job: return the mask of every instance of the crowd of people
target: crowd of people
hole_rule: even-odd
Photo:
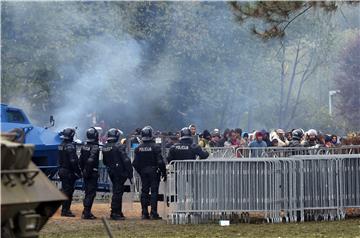
[[[203,148],[216,147],[287,147],[335,147],[343,145],[360,144],[360,136],[354,133],[350,134],[346,137],[340,137],[335,134],[322,133],[314,129],[310,129],[306,131],[300,128],[287,131],[280,129],[270,130],[272,131],[261,130],[249,132],[245,132],[240,128],[231,129],[227,128],[222,132],[218,129],[214,129],[211,131],[205,130],[200,133],[197,132],[196,125],[192,124],[189,127],[192,133],[193,141]],[[154,137],[158,137],[160,141],[165,139],[165,147],[169,148],[173,145],[179,142],[180,132],[170,132],[166,133],[157,131]],[[132,136],[131,145],[134,149],[138,144],[139,140],[140,129],[136,129]],[[123,138],[123,143],[125,143],[127,139]]]
[[[305,132],[301,129],[297,129],[287,132],[281,129],[274,130],[270,132],[266,131],[267,130],[254,131],[250,133],[244,132],[239,128],[234,129],[225,129],[221,135],[219,129],[214,129],[211,134],[207,129],[200,136],[199,144],[203,147],[271,147],[302,146],[306,147],[317,146],[333,147],[339,145],[339,141],[337,135],[325,135],[319,134],[316,130],[312,129]],[[293,143],[294,139],[299,141],[301,143]]]
[[[211,133],[205,129],[201,134],[197,134],[196,125],[191,125],[181,129],[177,134],[154,132],[152,127],[148,126],[136,131],[132,137],[125,138],[119,129],[112,128],[107,131],[104,142],[101,141],[99,129],[92,127],[86,131],[86,142],[81,145],[80,157],[77,153],[77,145],[74,140],[75,128],[66,128],[60,134],[63,141],[59,146],[59,170],[58,174],[62,183],[62,190],[68,198],[63,204],[61,215],[67,217],[75,217],[70,208],[76,180],[82,178],[84,185],[85,196],[83,202],[84,209],[82,215],[82,219],[97,219],[91,211],[98,186],[100,151],[102,151],[103,163],[106,167],[113,187],[110,218],[114,220],[121,220],[125,218],[122,212],[122,198],[124,191],[124,183],[129,179],[132,183],[133,169],[140,175],[142,187],[140,200],[142,211],[141,215],[142,219],[161,219],[157,211],[157,200],[160,180],[167,181],[166,163],[173,161],[203,159],[207,159],[210,155],[206,148],[215,147],[247,147],[252,148],[273,146],[278,147],[313,147],[317,146],[334,147],[349,142],[340,139],[335,135],[320,134],[314,128],[305,132],[301,129],[295,129],[289,132],[279,129],[269,132],[263,130],[250,133],[243,132],[240,128],[232,129],[226,129],[223,133],[218,129],[214,129]],[[134,149],[134,157],[132,162],[128,155],[128,144]],[[166,158],[162,158],[164,145],[169,148]],[[150,214],[147,210],[150,205]],[[359,138],[358,134],[353,138]]]

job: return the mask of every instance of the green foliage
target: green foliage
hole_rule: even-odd
[[[237,21],[241,23],[250,19],[254,19],[259,20],[266,24],[265,29],[259,31],[257,27],[252,27],[252,32],[263,39],[267,40],[273,38],[283,38],[285,35],[285,31],[291,23],[308,11],[312,9],[317,10],[321,10],[326,13],[331,13],[337,10],[339,6],[343,5],[344,2],[332,1],[266,1],[244,2],[233,1],[229,3]],[[345,2],[345,3],[351,5],[358,4],[354,1]]]
[[[323,112],[327,106],[327,94],[333,85],[329,79],[337,70],[337,57],[343,45],[343,33],[348,31],[349,25],[355,33],[359,31],[359,24],[354,17],[357,13],[349,8],[343,8],[347,21],[337,10],[332,18],[318,10],[318,15],[308,11],[291,24],[282,40],[286,53],[282,54],[280,40],[263,41],[258,37],[248,33],[254,22],[251,18],[240,26],[235,20],[229,4],[222,2],[4,2],[2,6],[2,62],[1,101],[6,102],[28,102],[30,117],[40,120],[48,119],[48,114],[58,111],[68,99],[69,91],[75,98],[79,92],[71,92],[72,86],[83,75],[97,67],[107,68],[112,65],[108,62],[97,64],[92,50],[83,46],[100,38],[108,38],[120,43],[134,38],[140,46],[139,61],[135,70],[129,70],[126,79],[114,74],[110,75],[109,84],[103,92],[95,92],[93,101],[100,116],[113,126],[129,129],[146,124],[151,124],[161,129],[176,129],[193,122],[204,128],[240,127],[247,129],[279,127],[281,62],[285,62],[287,69],[284,86],[289,88],[296,47],[300,41],[301,57],[296,73],[294,87],[290,94],[288,111],[284,117],[284,127],[316,127],[325,128],[331,124]],[[296,98],[302,72],[310,61],[314,71],[303,86],[298,104]],[[316,118],[320,115],[318,124],[303,117]],[[291,113],[294,105],[297,105],[296,113],[292,118]],[[102,46],[107,51],[112,48],[110,44]],[[290,3],[278,3],[286,8]],[[113,113],[114,108],[122,113]]]

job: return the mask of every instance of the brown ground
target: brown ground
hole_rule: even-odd
[[[123,212],[126,217],[130,219],[140,219],[141,212],[141,208],[140,203],[136,202],[132,203],[133,204],[125,202],[123,205]],[[72,219],[70,220],[82,221],[81,216],[83,208],[82,203],[80,202],[72,203],[71,210],[76,216],[75,218],[71,218],[63,217],[60,216],[60,209],[58,209],[58,210],[52,218],[54,220],[60,220],[58,221]],[[110,205],[109,203],[99,202],[95,202],[92,209],[92,213],[97,217],[99,218],[104,217],[109,218],[110,214]],[[163,203],[159,203],[159,213],[162,213],[164,209],[163,208]]]

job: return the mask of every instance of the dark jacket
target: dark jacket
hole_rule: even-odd
[[[228,139],[226,137],[222,137],[219,141],[218,143],[218,147],[224,147],[225,143]]]
[[[118,142],[117,143],[111,142],[107,142],[102,149],[103,155],[103,162],[106,167],[107,167],[108,171],[111,176],[120,177],[126,177],[131,179],[133,176],[133,170],[130,159],[127,155],[125,150],[125,146]]]
[[[174,160],[195,160],[197,155],[198,156],[202,159],[206,159],[209,155],[208,151],[203,151],[201,147],[198,145],[193,143],[192,139],[184,139],[174,145],[170,148],[169,153],[167,159],[168,163],[169,163]]]
[[[64,172],[79,178],[81,177],[81,172],[79,166],[79,161],[78,157],[76,153],[76,147],[74,143],[72,142],[63,142],[58,146],[59,156],[59,163],[60,171],[58,172],[62,173]]]
[[[81,149],[80,158],[80,167],[82,171],[84,179],[93,176],[97,176],[98,174],[99,160],[99,154],[100,150],[98,144],[86,143],[88,144],[83,145]]]
[[[303,146],[299,140],[294,140],[294,139],[290,141],[288,147],[303,147]]]
[[[135,156],[133,163],[133,166],[137,172],[141,175],[141,172],[145,169],[153,169],[160,170],[161,174],[165,175],[166,173],[166,169],[164,160],[162,156],[161,149],[162,148],[153,141],[145,141],[145,142],[141,144],[136,148],[134,152]]]

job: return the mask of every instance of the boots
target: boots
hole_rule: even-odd
[[[157,212],[157,201],[152,201],[151,206],[151,210],[150,215],[151,219],[155,220],[159,220],[162,219]]]
[[[122,214],[111,214],[110,217],[110,219],[115,220],[125,220],[125,217],[123,216],[120,215]]]
[[[150,216],[149,215],[147,206],[143,206],[142,204],[142,215],[141,219],[146,220],[150,219]]]
[[[142,214],[141,218],[144,220],[150,219],[149,213],[148,210],[148,200],[143,198],[142,196],[141,202]]]
[[[69,210],[62,210],[61,212],[61,216],[66,217],[75,217],[75,215]]]
[[[86,219],[91,220],[97,219],[98,218],[91,213],[88,214],[84,213],[82,215],[82,219]]]
[[[150,219],[155,220],[161,220],[162,218],[162,216],[161,218],[157,212],[151,212],[150,217]]]
[[[84,210],[82,214],[82,219],[88,219],[92,220],[97,218],[91,213],[91,209],[87,208],[84,208]]]
[[[150,218],[149,214],[148,213],[146,214],[147,213],[142,213],[142,215],[141,219],[145,220],[149,220]]]
[[[125,220],[125,217],[122,212],[120,212],[112,211],[110,217],[110,219],[115,220]]]

